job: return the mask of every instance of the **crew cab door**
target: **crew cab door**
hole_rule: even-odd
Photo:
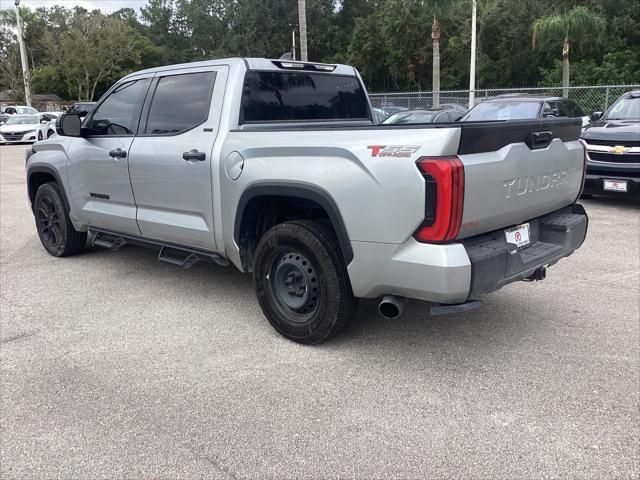
[[[136,209],[129,177],[129,150],[137,128],[145,96],[151,82],[151,77],[133,79],[115,85],[82,126],[89,128],[87,138],[74,138],[70,143],[68,154],[69,162],[68,175],[71,199],[79,214],[81,220],[91,226],[120,233],[138,235],[140,234],[136,221]]]
[[[227,66],[180,69],[157,73],[151,86],[143,111],[139,132],[130,149],[130,176],[137,207],[137,221],[143,237],[214,250],[215,244],[213,216],[212,169],[212,149],[217,135],[227,73]]]

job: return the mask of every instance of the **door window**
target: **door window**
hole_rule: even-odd
[[[568,100],[567,103],[569,107],[573,117],[581,117],[585,116],[584,112],[578,103],[574,102],[575,101]]]
[[[564,118],[573,116],[573,113],[569,107],[569,106],[568,102],[563,101],[560,101],[552,103],[552,107],[556,112],[556,116]]]
[[[148,119],[144,130],[146,134],[155,135],[174,135],[190,130],[206,121],[208,116],[215,79],[215,72],[200,72],[194,73],[165,76],[159,79],[149,111]]]
[[[89,126],[89,134],[92,136],[129,136],[134,134],[136,129],[140,114],[141,104],[149,84],[149,79],[140,79],[122,83],[117,86],[109,95],[98,107],[93,114]]]

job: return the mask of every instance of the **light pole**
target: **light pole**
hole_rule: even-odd
[[[472,25],[471,48],[470,71],[469,96],[469,109],[473,108],[475,99],[475,87],[476,53],[476,27],[477,5],[477,0],[472,0]]]
[[[25,99],[27,106],[31,106],[31,94],[27,59],[25,47],[23,39],[22,30],[22,26],[20,17],[19,8],[20,0],[15,0],[16,12],[16,16],[18,35],[18,40],[20,49],[20,53],[23,75],[25,94]]]
[[[299,27],[300,45],[300,60],[304,61],[304,62],[308,61],[307,50],[307,33],[306,10],[306,0],[298,0]]]
[[[296,60],[296,34],[295,30],[296,29],[292,30],[292,60]]]

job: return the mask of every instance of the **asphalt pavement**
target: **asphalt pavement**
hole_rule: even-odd
[[[263,478],[640,478],[640,205],[628,201],[596,199],[583,202],[591,219],[587,239],[581,250],[549,269],[544,282],[512,284],[486,298],[482,308],[462,314],[430,317],[428,305],[414,301],[397,321],[378,318],[375,301],[362,301],[352,328],[332,341],[315,347],[300,346],[279,336],[264,319],[253,293],[251,277],[229,268],[198,264],[188,271],[156,262],[156,252],[130,246],[114,253],[99,248],[65,260],[49,256],[39,243],[26,195],[23,146],[0,146],[0,478],[122,479]]]

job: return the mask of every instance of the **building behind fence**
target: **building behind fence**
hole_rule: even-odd
[[[569,87],[567,96],[579,104],[587,114],[597,111],[606,111],[619,96],[628,91],[640,89],[640,84],[632,85],[582,86]],[[433,92],[396,92],[394,93],[374,93],[370,94],[372,105],[377,108],[381,108],[393,106],[413,109],[432,108]],[[500,95],[521,93],[529,95],[544,96],[562,96],[563,91],[562,87],[548,87],[534,88],[528,87],[526,88],[491,89],[479,89],[474,91],[476,104],[487,99]],[[440,92],[440,107],[455,106],[467,108],[469,104],[469,90],[451,90]]]

